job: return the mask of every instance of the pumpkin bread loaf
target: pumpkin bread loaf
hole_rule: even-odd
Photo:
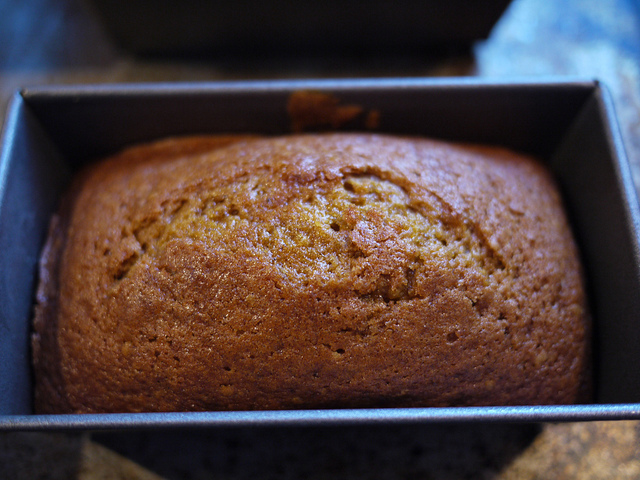
[[[165,140],[129,149],[82,171],[52,222],[42,260],[33,335],[37,411],[41,413],[173,411],[546,404],[583,402],[589,383],[589,318],[578,256],[558,191],[548,171],[533,159],[499,148],[457,145],[426,139],[382,135],[334,133],[273,137],[195,137]]]

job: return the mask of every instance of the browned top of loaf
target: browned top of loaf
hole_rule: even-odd
[[[456,146],[424,139],[358,134],[328,134],[263,138],[199,138],[169,140],[128,150],[86,171],[55,222],[43,259],[34,337],[37,409],[42,412],[158,411],[332,407],[481,405],[571,403],[583,398],[588,370],[587,314],[577,254],[556,189],[547,171],[534,161],[501,149]]]

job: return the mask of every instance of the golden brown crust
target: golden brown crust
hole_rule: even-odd
[[[450,145],[432,140],[361,134],[327,134],[258,139],[176,139],[132,149],[94,166],[85,176],[62,229],[53,228],[50,244],[60,247],[45,252],[34,338],[37,409],[41,412],[97,412],[573,403],[584,399],[588,373],[588,316],[577,253],[552,178],[537,162],[504,150]]]

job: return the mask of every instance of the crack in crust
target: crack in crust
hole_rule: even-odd
[[[351,285],[363,299],[380,299],[385,302],[424,298],[425,292],[418,284],[424,269],[434,262],[447,262],[451,268],[471,268],[487,278],[506,267],[499,255],[489,244],[478,226],[460,214],[431,191],[416,198],[410,186],[394,181],[390,173],[371,169],[344,171],[336,179],[289,178],[290,188],[286,195],[274,189],[270,171],[247,175],[212,190],[191,189],[151,209],[155,214],[133,219],[122,235],[133,238],[138,246],[118,264],[111,276],[119,283],[141,259],[148,255],[156,256],[171,240],[186,239],[202,242],[231,251],[241,249],[274,265],[290,280],[300,282],[307,287],[310,283]],[[246,239],[243,246],[228,240]]]

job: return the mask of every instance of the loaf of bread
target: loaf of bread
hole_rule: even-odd
[[[499,148],[457,145],[426,139],[367,134],[331,133],[273,137],[202,137],[165,140],[129,149],[82,171],[52,222],[42,260],[33,335],[36,410],[41,413],[173,411],[549,404],[584,402],[589,392],[589,320],[579,259],[558,192],[549,173],[536,160]]]

